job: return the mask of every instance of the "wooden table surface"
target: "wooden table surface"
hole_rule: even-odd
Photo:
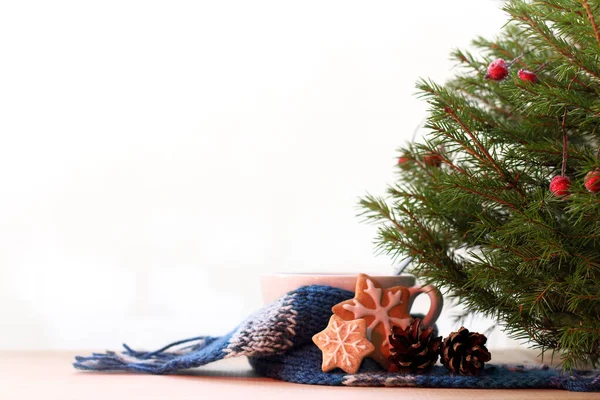
[[[496,390],[462,389],[386,388],[364,388],[332,387],[292,384],[259,377],[252,372],[245,358],[223,360],[204,367],[193,370],[192,374],[161,376],[121,373],[93,373],[76,371],[71,365],[75,353],[67,352],[0,352],[0,400],[44,400],[49,399],[72,400],[163,399],[175,400],[226,399],[276,399],[280,400],[307,399],[408,399],[412,398],[429,399],[591,399],[600,400],[600,393],[580,393],[557,390]],[[535,362],[535,353],[524,351],[494,352],[495,360],[529,363]],[[89,354],[86,350],[77,354]]]

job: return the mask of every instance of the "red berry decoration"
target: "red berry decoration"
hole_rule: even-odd
[[[570,192],[571,181],[569,177],[559,175],[554,177],[551,181],[550,186],[550,191],[556,196],[567,196]]]
[[[411,156],[406,154],[398,158],[398,166],[403,169],[408,169],[410,165],[412,160]]]
[[[490,79],[496,81],[500,81],[508,76],[508,65],[504,59],[497,59],[491,63],[488,67],[487,73],[485,76],[486,79]]]
[[[423,161],[427,166],[434,167],[440,167],[442,162],[442,159],[440,155],[435,153],[429,153],[423,157]]]
[[[587,190],[593,193],[598,193],[600,190],[600,170],[596,169],[593,170],[587,173],[584,179],[584,184]]]
[[[522,69],[518,71],[518,75],[521,80],[530,82],[535,83],[537,82],[537,74],[531,71]]]

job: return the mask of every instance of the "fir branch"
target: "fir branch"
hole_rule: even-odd
[[[577,15],[581,16],[583,15],[581,12],[573,10],[573,9],[561,6],[561,5],[542,0],[537,0],[538,3],[545,5],[548,7],[556,9],[563,12],[576,14]]]
[[[585,71],[589,74],[596,78],[600,80],[600,74],[597,72],[592,70],[586,66],[581,63],[573,53],[567,50],[562,46],[558,44],[555,38],[554,38],[548,33],[548,29],[543,29],[540,23],[535,21],[528,15],[516,15],[515,17],[520,20],[525,22],[550,44],[555,50],[575,66],[576,66]]]
[[[456,87],[456,90],[464,94],[464,95],[482,103],[483,104],[497,112],[502,114],[506,117],[509,118],[513,116],[513,113],[510,111],[498,106],[489,100],[484,97],[468,91],[467,89],[460,87]]]
[[[548,65],[551,63],[548,61],[545,62],[536,68],[533,72],[536,73],[540,71]]]
[[[428,175],[429,175],[431,179],[435,179],[434,175],[433,174],[428,167],[424,164],[417,158],[415,157],[413,161],[418,165],[420,169]]]
[[[597,40],[599,47],[600,45],[600,33],[592,12],[587,0],[581,0],[582,4],[586,11],[588,19],[590,22],[592,26],[596,40]]]
[[[473,141],[477,147],[487,160],[493,167],[497,172],[507,183],[511,184],[515,184],[514,179],[501,168],[493,157],[489,153],[487,150],[474,134],[467,126],[457,115],[454,110],[449,107],[445,107],[444,110],[446,112],[456,121]],[[525,196],[520,189],[515,185],[515,188],[521,195]]]
[[[460,167],[453,163],[450,159],[446,157],[441,154],[439,154],[440,157],[443,163],[447,165],[451,168],[464,175],[468,177],[471,176],[466,170]]]
[[[483,158],[473,149],[464,141],[451,135],[448,131],[444,129],[437,125],[431,125],[430,128],[435,131],[440,133],[446,136],[447,138],[452,139],[462,146],[464,150],[475,158],[481,161],[481,162],[485,162]]]
[[[461,185],[457,184],[453,184],[456,185],[454,186],[470,193],[475,194],[482,197],[492,201],[498,204],[504,205],[514,211],[517,211],[518,209],[516,206],[506,201],[478,190]]]

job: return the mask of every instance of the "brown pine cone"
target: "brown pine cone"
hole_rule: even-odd
[[[389,337],[390,343],[390,353],[389,360],[391,363],[390,372],[415,373],[421,373],[429,371],[437,361],[441,350],[442,338],[433,336],[433,326],[423,330],[421,327],[421,319],[417,318],[405,329],[394,326],[392,335]]]
[[[484,367],[484,363],[491,361],[491,355],[485,345],[487,338],[482,334],[471,332],[462,326],[458,331],[450,334],[444,341],[442,348],[442,354],[441,361],[444,366],[448,368],[451,372],[466,375],[477,376]]]

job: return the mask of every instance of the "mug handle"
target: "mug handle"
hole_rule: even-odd
[[[430,306],[429,310],[427,314],[422,321],[423,327],[429,327],[433,325],[440,315],[443,307],[443,298],[440,292],[434,286],[430,285],[424,286],[414,286],[409,288],[410,297],[409,304],[409,313],[415,299],[419,294],[424,293],[428,295],[430,300]]]

